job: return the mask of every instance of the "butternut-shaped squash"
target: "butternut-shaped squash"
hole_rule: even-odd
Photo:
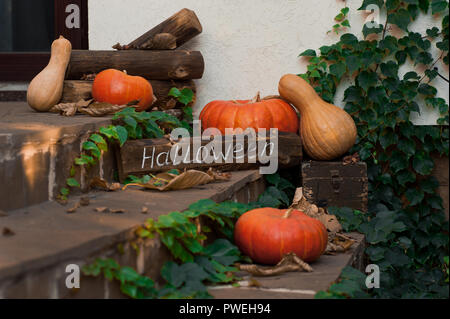
[[[321,99],[312,86],[299,76],[292,74],[286,74],[280,79],[278,89],[281,96],[293,104],[298,110],[300,114],[300,133],[305,151],[311,158],[318,160],[331,160],[339,157],[343,155],[354,145],[357,135],[356,125],[350,115],[344,110]]]
[[[43,112],[47,111],[59,102],[62,96],[63,86],[66,69],[70,60],[72,46],[70,42],[62,36],[61,36],[51,44],[51,57],[48,64],[31,82],[28,88],[27,95],[27,101],[30,107],[37,111]]]

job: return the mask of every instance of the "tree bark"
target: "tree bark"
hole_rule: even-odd
[[[177,50],[173,51],[155,50],[156,51],[140,50],[106,51],[73,50],[70,62],[66,72],[66,79],[73,80],[79,80],[83,75],[91,73],[98,73],[106,69],[112,68],[122,70],[126,70],[128,74],[141,76],[149,80],[179,80],[198,79],[202,77],[204,70],[204,60],[202,54],[198,51]]]
[[[194,11],[185,8],[173,15],[141,36],[130,43],[126,46],[120,48],[124,49],[175,49],[188,41],[202,32],[202,27]],[[166,34],[162,37],[161,34]],[[171,35],[172,37],[166,35]]]

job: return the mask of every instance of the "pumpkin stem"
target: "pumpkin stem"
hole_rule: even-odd
[[[283,218],[287,219],[288,218],[289,218],[291,214],[294,209],[295,208],[290,207],[292,208],[290,208],[284,213]]]
[[[258,91],[256,96],[251,100],[251,103],[260,102],[261,100],[260,96],[260,92]]]

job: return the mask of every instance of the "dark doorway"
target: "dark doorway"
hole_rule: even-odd
[[[87,0],[0,0],[0,81],[29,81],[46,66],[49,60],[51,44],[55,39],[62,35],[72,42],[72,49],[88,49],[88,25]],[[70,23],[75,8],[76,9],[77,23]]]
[[[48,51],[54,38],[55,15],[54,12],[54,0],[0,0],[0,51],[7,52],[25,52]]]

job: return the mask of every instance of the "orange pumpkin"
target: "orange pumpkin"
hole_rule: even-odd
[[[118,70],[112,69],[107,69],[96,75],[92,88],[92,95],[95,100],[99,102],[105,102],[120,105],[124,105],[132,101],[139,100],[137,111],[143,111],[149,108],[153,102],[153,90],[151,85],[145,78],[138,76],[132,76]]]
[[[202,129],[212,128],[216,128],[220,130],[222,134],[225,134],[225,128],[230,128],[235,129],[240,128],[244,130],[248,128],[252,128],[256,131],[260,128],[270,129],[271,128],[278,128],[279,131],[297,133],[299,120],[295,110],[286,102],[281,99],[275,98],[268,98],[260,100],[259,94],[252,100],[233,100],[229,101],[219,100],[213,101],[209,103],[204,107],[199,116],[202,125]]]
[[[311,262],[317,260],[324,252],[326,248],[328,237],[327,230],[321,222],[304,214],[303,212],[291,209],[285,210],[270,208],[259,208],[244,213],[238,220],[235,226],[234,235],[235,243],[243,253],[250,257],[254,262],[271,265],[277,264],[285,254],[291,253],[295,253],[298,257],[307,262]]]

